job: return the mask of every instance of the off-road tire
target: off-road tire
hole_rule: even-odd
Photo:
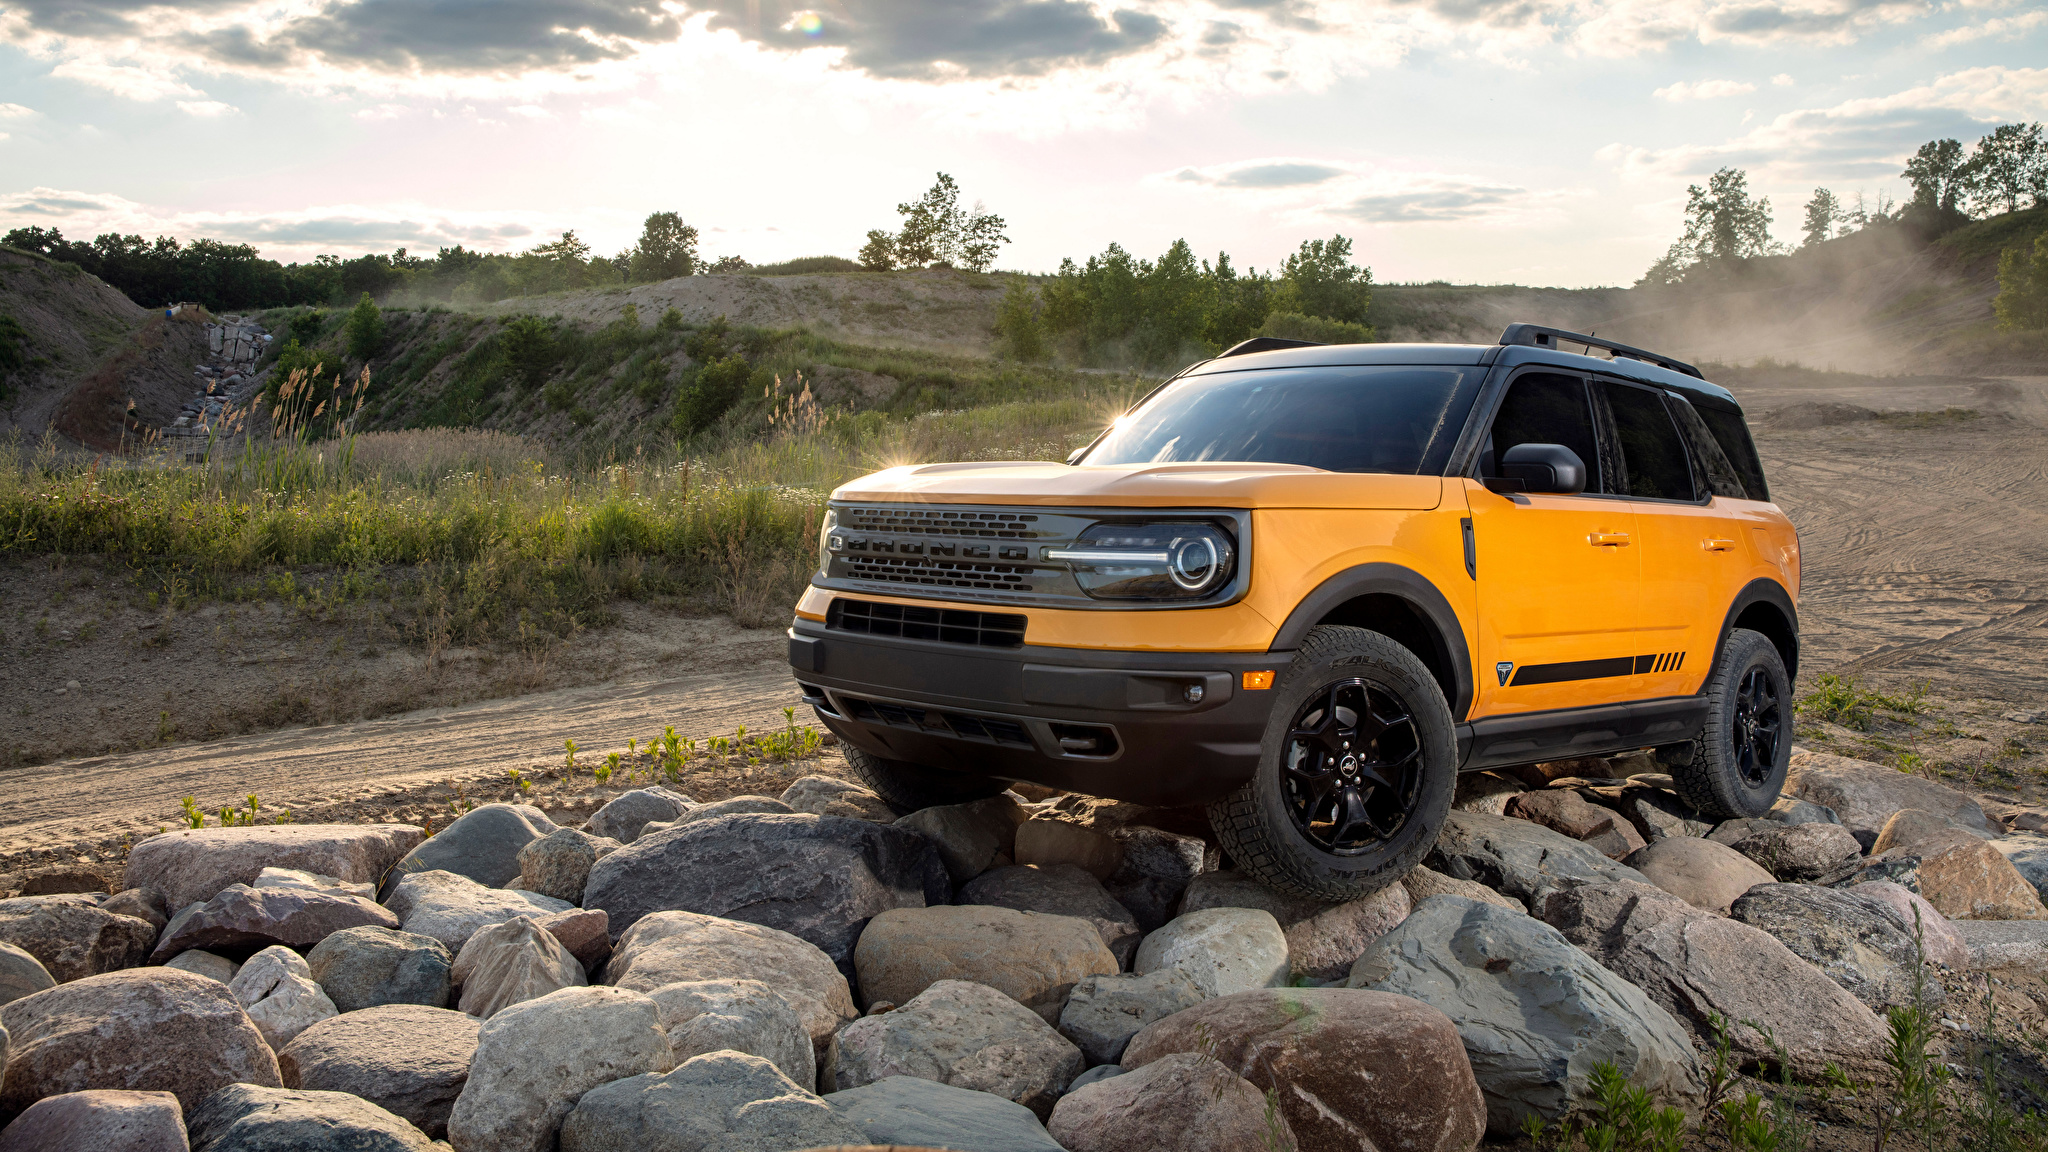
[[[1439,686],[1417,655],[1383,634],[1356,627],[1320,626],[1311,631],[1276,685],[1256,774],[1226,798],[1208,806],[1210,820],[1224,850],[1238,867],[1272,889],[1315,900],[1346,901],[1365,897],[1393,883],[1421,862],[1437,841],[1455,792],[1456,750],[1452,716]],[[1352,680],[1364,680],[1389,693],[1407,709],[1420,759],[1416,793],[1405,818],[1381,846],[1353,855],[1336,855],[1309,839],[1295,824],[1283,776],[1290,731],[1299,713],[1319,694]]]
[[[842,747],[847,763],[866,785],[900,813],[906,814],[928,807],[963,803],[997,795],[1007,787],[1006,782],[972,774],[930,768],[902,761],[876,756],[846,742]]]
[[[1762,816],[1778,798],[1788,769],[1793,734],[1791,681],[1777,647],[1765,635],[1748,629],[1733,629],[1725,640],[1704,690],[1709,711],[1702,733],[1691,744],[1687,755],[1678,754],[1683,745],[1660,751],[1660,759],[1668,765],[1679,798],[1702,813],[1726,819]],[[1771,692],[1773,739],[1767,755],[1758,755],[1755,691],[1761,682]],[[1750,727],[1746,743],[1743,728]]]

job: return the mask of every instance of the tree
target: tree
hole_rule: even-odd
[[[683,222],[677,212],[663,211],[650,214],[643,223],[643,231],[636,247],[619,258],[634,282],[656,281],[692,275],[698,270],[698,229]]]
[[[882,230],[870,230],[867,234],[867,241],[858,254],[859,263],[868,271],[889,271],[896,267],[895,238],[892,234]]]
[[[1842,204],[1831,190],[1824,188],[1817,188],[1805,207],[1804,234],[1804,244],[1810,246],[1829,240],[1834,225],[1845,218]]]
[[[1752,198],[1747,189],[1746,171],[1723,167],[1710,177],[1707,186],[1689,185],[1684,233],[1646,273],[1637,286],[1677,283],[1699,266],[1724,267],[1783,250],[1770,237],[1772,213],[1768,198]]]
[[[1304,240],[1297,251],[1286,258],[1280,270],[1281,292],[1273,304],[1274,311],[1291,311],[1352,323],[1364,324],[1371,301],[1371,271],[1351,264],[1351,240],[1336,234],[1329,240]]]
[[[1007,358],[1027,362],[1043,359],[1045,354],[1044,327],[1040,317],[1038,296],[1022,278],[1012,279],[999,303],[994,328],[1000,354]]]
[[[1006,223],[1001,217],[986,212],[978,201],[970,212],[959,207],[960,189],[953,177],[940,171],[933,186],[917,201],[897,205],[903,223],[895,235],[871,230],[861,256],[863,265],[883,271],[893,262],[909,269],[946,263],[984,272],[991,265],[1000,246],[1010,241],[1003,233]]]
[[[2048,233],[2035,237],[2031,255],[2023,245],[2007,249],[2001,255],[1997,273],[2000,290],[1994,302],[1999,328],[2009,331],[2048,329]]]
[[[533,254],[552,261],[579,264],[586,260],[591,250],[590,246],[577,237],[572,229],[563,233],[560,240],[536,246],[532,251]]]
[[[345,323],[349,354],[357,360],[367,362],[383,348],[385,331],[380,309],[366,291],[351,311]]]
[[[1953,138],[1924,143],[1907,164],[1901,176],[1910,182],[1914,190],[1914,205],[1945,215],[1958,212],[1958,201],[1964,193],[1970,173],[1966,171],[1962,145]]]
[[[977,201],[958,234],[956,249],[958,264],[974,272],[985,272],[992,266],[1000,245],[1011,242],[1003,232],[1006,224],[1001,217],[984,212],[984,205]]]
[[[1969,162],[1968,193],[1971,206],[1976,213],[1988,215],[2002,207],[2007,213],[2048,200],[2048,141],[2044,141],[2042,124],[2004,124],[1980,139]]]

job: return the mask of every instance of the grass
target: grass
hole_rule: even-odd
[[[1924,686],[1905,696],[1886,694],[1864,686],[1853,678],[1828,673],[1816,677],[1813,690],[1795,702],[1795,712],[1815,720],[1836,724],[1861,732],[1870,732],[1884,712],[1894,719],[1904,719],[1920,713],[1926,707]]]

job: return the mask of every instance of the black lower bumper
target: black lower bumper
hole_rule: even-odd
[[[1243,689],[1243,672],[1281,670],[1288,657],[1269,653],[1171,653],[1032,647],[1002,649],[845,633],[802,619],[790,631],[790,663],[807,701],[832,733],[871,754],[928,766],[1160,806],[1206,803],[1223,797],[1254,772],[1272,692]]]

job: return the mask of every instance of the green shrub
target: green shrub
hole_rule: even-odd
[[[383,349],[386,334],[382,312],[366,291],[351,311],[346,322],[348,352],[355,360],[367,362]]]
[[[1997,275],[2000,290],[1994,302],[1999,328],[2009,331],[2048,329],[2048,232],[2035,238],[2031,253],[2024,247],[2007,248],[2000,256]]]
[[[678,436],[688,436],[708,429],[738,401],[751,381],[752,371],[747,361],[737,354],[706,363],[698,369],[679,397],[673,421],[674,430]]]
[[[1013,279],[999,305],[994,330],[997,337],[998,354],[1006,358],[1028,362],[1044,359],[1046,352],[1044,326],[1039,313],[1038,294],[1021,279]]]
[[[498,339],[507,364],[529,389],[539,385],[553,367],[558,357],[557,341],[551,327],[539,317],[529,315],[517,317],[506,323]]]
[[[310,346],[319,339],[325,324],[325,313],[316,309],[308,309],[293,315],[288,324],[290,337],[305,345]]]
[[[1268,316],[1252,335],[1311,341],[1330,344],[1365,343],[1374,341],[1377,335],[1371,326],[1305,315],[1297,312],[1277,312]]]
[[[549,384],[543,389],[542,396],[548,408],[555,411],[563,411],[568,409],[575,403],[575,393],[569,382],[557,380]]]

